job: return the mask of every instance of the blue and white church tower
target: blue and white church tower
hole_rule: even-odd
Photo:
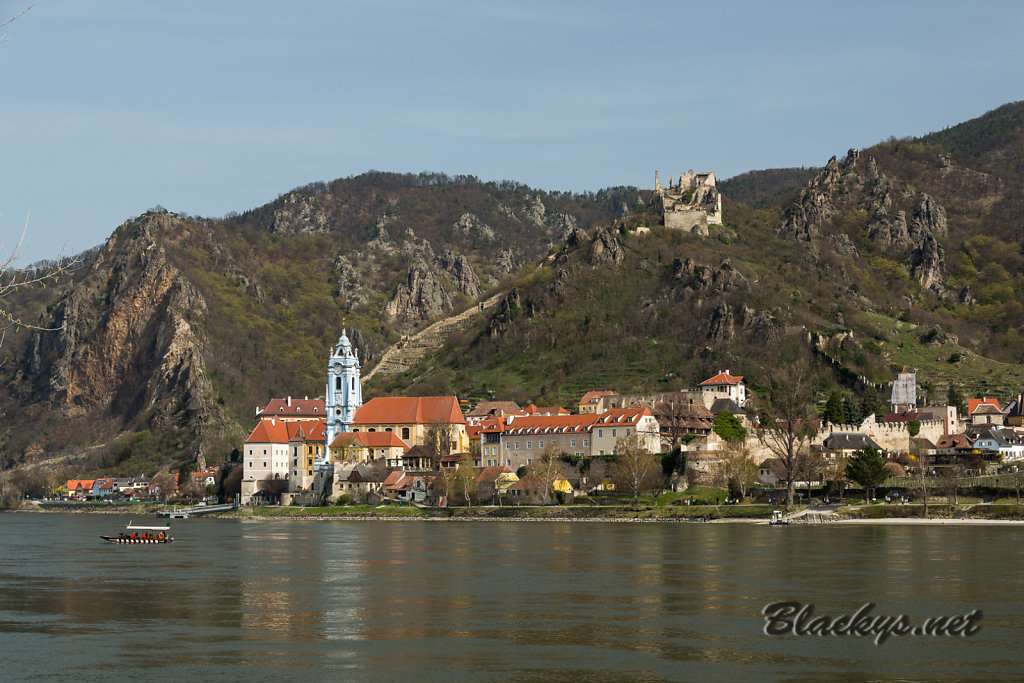
[[[326,433],[326,445],[330,445],[339,433],[350,431],[356,411],[362,404],[360,380],[360,364],[344,329],[328,362],[327,383],[325,397],[325,407],[327,416]]]

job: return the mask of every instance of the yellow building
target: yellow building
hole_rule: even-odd
[[[469,440],[466,430],[466,422],[456,396],[440,397],[381,397],[372,399],[357,410],[352,427],[352,432],[392,432],[409,447],[426,444],[428,432],[432,429],[442,429],[447,431],[449,440],[449,453],[469,452]]]

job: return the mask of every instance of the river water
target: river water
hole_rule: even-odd
[[[870,526],[836,525],[779,527],[745,524],[648,523],[279,521],[195,519],[173,523],[174,543],[160,546],[121,546],[104,543],[98,535],[121,532],[129,519],[118,515],[0,514],[0,680],[90,680],[99,679],[287,681],[332,680],[723,680],[1006,679],[1024,676],[1024,619],[1020,611],[1024,526]],[[907,615],[912,624],[981,609],[980,631],[972,636],[894,637],[877,646],[870,637],[765,636],[763,606],[785,600],[814,604],[816,614],[851,614],[868,601],[876,604],[873,615]]]

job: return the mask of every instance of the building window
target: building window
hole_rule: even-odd
[[[546,446],[545,445],[544,441],[539,441],[538,446],[538,448],[542,449]]]
[[[527,446],[527,449],[531,449],[533,448],[532,443],[532,441],[528,441],[526,442]]]
[[[511,467],[512,463],[511,459],[507,459],[506,462],[507,466]]]
[[[575,439],[571,439],[570,442],[570,446],[574,448],[576,445],[576,441]]]
[[[583,439],[582,445],[584,446],[582,447],[587,447],[588,443],[588,441],[587,439]]]
[[[611,433],[612,438],[615,438],[617,435],[617,430],[612,428]]]
[[[403,427],[402,430],[402,439],[407,441],[410,437],[410,428],[408,427]]]
[[[342,388],[341,379],[340,377],[336,377],[336,381],[335,386],[336,390],[340,391]]]
[[[603,429],[599,429],[598,432],[598,434],[599,438],[603,438]]]
[[[518,442],[515,442],[515,449],[518,450],[520,449],[520,442],[516,441]]]

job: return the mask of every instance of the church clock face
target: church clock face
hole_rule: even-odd
[[[335,373],[340,373],[342,369],[342,365],[337,362],[333,365],[333,369]]]

